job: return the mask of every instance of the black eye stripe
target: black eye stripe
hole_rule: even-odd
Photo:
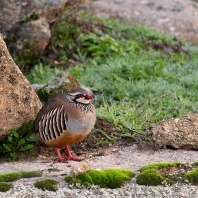
[[[78,98],[84,97],[86,96],[82,94],[78,94],[77,97]]]

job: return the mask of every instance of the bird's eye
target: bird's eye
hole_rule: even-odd
[[[79,98],[86,97],[82,94],[79,94],[78,93],[77,98]]]

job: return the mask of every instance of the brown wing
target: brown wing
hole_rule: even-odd
[[[63,104],[60,104],[59,102],[51,100],[51,102],[50,103],[46,103],[40,111],[38,115],[37,116],[35,123],[36,135],[40,141],[41,141],[44,143],[48,141],[54,140],[58,138],[62,134],[64,130],[67,130],[67,120],[68,120],[66,112]],[[58,103],[58,107],[57,105],[54,105]]]

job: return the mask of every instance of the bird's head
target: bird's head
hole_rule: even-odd
[[[68,93],[68,96],[69,94],[71,100],[75,101],[73,102],[78,102],[84,104],[89,104],[92,99],[93,101],[94,97],[90,94],[90,90],[86,88],[79,88],[77,89],[76,89]]]

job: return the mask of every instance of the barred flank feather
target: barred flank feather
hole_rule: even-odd
[[[43,141],[50,141],[58,138],[63,132],[63,131],[67,130],[67,122],[68,120],[67,115],[64,109],[63,105],[62,105],[58,107],[54,109],[53,109],[46,113],[42,115],[42,116],[39,122],[39,131],[40,139]]]

